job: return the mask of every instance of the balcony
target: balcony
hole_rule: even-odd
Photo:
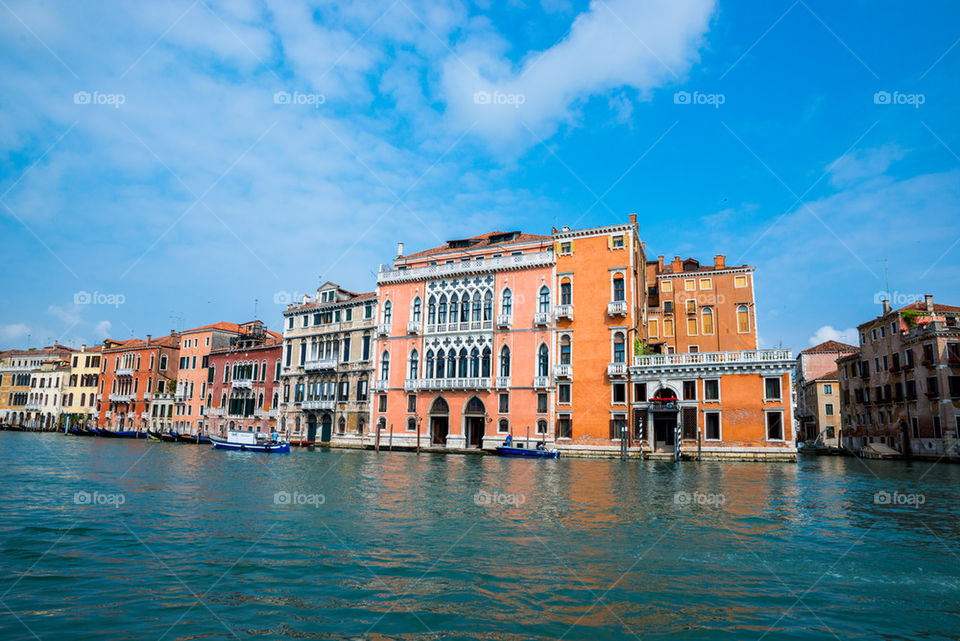
[[[940,394],[939,390],[931,390],[933,391],[928,391],[924,393],[926,397],[930,399],[934,399],[939,398]]]
[[[406,384],[414,384],[416,390],[432,391],[437,390],[485,390],[490,388],[490,382],[488,378],[446,378],[438,379],[435,378],[431,379],[426,379],[408,380]]]
[[[610,317],[622,316],[626,316],[628,312],[628,305],[627,301],[608,301],[607,312]]]
[[[546,376],[535,376],[533,382],[533,387],[537,389],[545,389],[549,387],[550,383],[550,377]]]
[[[335,400],[329,399],[327,400],[314,400],[304,401],[301,406],[303,410],[327,410],[331,411],[335,409]]]
[[[556,319],[566,319],[572,321],[573,319],[573,304],[563,304],[561,305],[557,305],[554,310]]]
[[[267,411],[267,418],[277,418],[278,414],[278,409],[276,408],[271,408],[271,409]]]
[[[304,371],[310,371],[329,370],[336,369],[338,362],[338,358],[332,357],[334,358],[325,358],[309,360],[304,363]]]
[[[901,370],[905,372],[914,369],[914,363],[912,362],[906,362],[908,363],[904,363],[901,367]]]
[[[118,377],[132,377],[134,373],[134,368],[130,367],[122,367],[116,369],[115,375]]]
[[[110,402],[124,403],[128,403],[134,400],[134,394],[129,394],[111,393],[108,397]]]
[[[407,330],[408,334],[419,334],[421,330],[421,321],[409,321],[407,325]]]
[[[627,375],[628,368],[627,363],[623,362],[615,362],[613,363],[608,363],[607,372],[608,376],[612,378],[615,377],[623,377]]]
[[[508,376],[498,376],[495,380],[495,386],[499,389],[503,389],[511,387],[511,378]]]
[[[380,323],[376,325],[376,334],[379,336],[389,336],[391,330],[390,323]]]
[[[512,314],[498,314],[496,318],[496,326],[499,328],[510,328],[512,324]]]
[[[25,406],[25,410],[29,411],[36,410],[40,410],[42,406],[42,403],[38,401],[30,401]]]
[[[252,379],[246,378],[238,378],[232,380],[232,387],[236,389],[245,389],[249,390],[252,389],[253,382]]]
[[[378,379],[373,381],[372,389],[375,391],[383,391],[387,390],[389,385],[387,380]]]
[[[639,368],[665,367],[685,365],[736,364],[749,365],[767,363],[778,361],[792,361],[791,351],[787,349],[768,349],[764,350],[733,351],[727,352],[707,352],[634,356],[633,366]]]
[[[536,312],[534,315],[534,326],[542,326],[546,327],[550,325],[550,312]]]
[[[653,398],[649,400],[649,409],[653,411],[674,411],[678,409],[678,398]]]
[[[420,389],[419,384],[420,383],[419,379],[406,379],[404,383],[404,391],[408,392],[412,392],[416,391]]]
[[[572,379],[572,365],[568,364],[556,364],[554,367],[554,377],[558,379]]]

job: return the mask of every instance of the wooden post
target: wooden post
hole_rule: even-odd
[[[526,443],[525,447],[529,448],[529,444],[530,438],[529,439],[530,433],[530,427],[528,424],[527,429]]]
[[[388,451],[392,451],[392,444],[393,430],[394,426],[391,422],[390,426],[390,430],[388,440]]]
[[[379,452],[380,446],[380,425],[378,421],[375,425],[375,451]]]
[[[698,462],[701,461],[702,436],[701,432],[698,428],[697,435],[697,458]]]
[[[416,421],[417,433],[417,446],[416,451],[419,456],[421,449],[421,418],[422,417],[418,416]]]

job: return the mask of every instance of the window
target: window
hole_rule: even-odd
[[[824,384],[824,394],[830,395],[833,393],[832,388],[832,384]]]
[[[712,279],[708,278],[703,278],[699,280],[699,288],[702,290],[712,290]]]
[[[498,423],[498,433],[509,433],[509,423],[507,419],[501,418]]]
[[[708,440],[721,440],[721,431],[720,412],[704,412],[705,430],[705,438]]]
[[[697,386],[696,384],[696,380],[685,380],[682,387],[683,393],[683,400],[696,400],[697,396],[696,390]]]
[[[960,376],[954,375],[948,375],[948,385],[949,393],[951,398],[960,398]]]
[[[695,298],[690,298],[685,301],[686,313],[689,314],[696,314],[697,308],[697,304]]]
[[[750,333],[750,326],[749,311],[747,305],[741,305],[737,307],[737,315],[738,333]]]
[[[707,335],[712,335],[714,332],[714,318],[712,309],[708,308],[703,308],[701,314],[701,326],[702,334]]]
[[[672,281],[668,280],[662,280],[660,287],[661,292],[668,293],[672,292]]]
[[[624,235],[615,235],[617,236],[612,236],[611,241],[611,248],[624,248]]]
[[[573,250],[572,242],[561,242],[560,245],[560,254],[572,254]]]
[[[421,322],[422,307],[422,303],[420,297],[416,297],[413,302],[412,320],[417,323]]]
[[[686,279],[684,282],[684,291],[696,291],[696,283],[695,279]]]
[[[418,378],[419,368],[419,355],[417,349],[412,349],[409,360],[409,374],[408,378],[414,380]]]
[[[623,332],[618,332],[614,334],[613,355],[613,363],[626,363],[625,354],[625,340]]]
[[[512,316],[512,291],[508,288],[503,291],[501,301],[501,313],[507,316]]]
[[[358,381],[357,388],[357,401],[366,401],[368,397],[368,382],[366,378],[363,378]]]
[[[361,360],[366,361],[370,360],[371,337],[367,334],[362,337],[362,356]]]
[[[653,318],[648,320],[648,336],[651,338],[659,338],[659,326],[658,319]]]
[[[546,393],[538,393],[537,398],[537,413],[544,414],[548,412],[548,397]],[[960,421],[960,415],[958,415],[958,421]]]
[[[833,404],[825,404],[825,415],[828,416],[834,416],[834,408]]]
[[[549,290],[546,286],[542,286],[539,292],[538,305],[538,311],[542,313],[548,313],[550,310],[550,294]]]
[[[558,417],[557,426],[558,438],[572,438],[572,418],[568,415],[561,415]]]
[[[561,297],[560,304],[564,305],[568,305],[572,304],[572,288],[571,284],[569,280],[566,280],[560,284],[560,291]]]
[[[498,407],[500,413],[509,413],[509,393],[500,393],[499,396],[499,409]]]
[[[567,404],[571,403],[571,385],[568,383],[558,384],[558,402],[562,404]]]
[[[742,288],[747,287],[747,277],[744,275],[740,275],[735,277],[734,287],[738,288]]]
[[[510,377],[510,350],[508,346],[504,345],[501,349],[500,354],[500,377]]]
[[[779,378],[764,378],[764,400],[781,400],[781,382]]]
[[[408,402],[407,405],[407,411],[411,413],[415,413],[417,408],[417,398],[416,394],[409,394],[407,397]]]
[[[697,320],[695,316],[687,318],[687,336],[696,336],[698,333]]]
[[[704,382],[704,401],[713,401],[715,402],[720,400],[720,383],[719,379],[706,379]]]
[[[766,428],[767,440],[783,440],[783,435],[782,412],[777,411],[766,412]]]
[[[545,435],[547,432],[547,421],[543,419],[539,419],[536,424],[536,428],[537,434]]]
[[[625,282],[623,276],[618,274],[618,275],[614,277],[613,284],[613,300],[618,302],[625,300]]]
[[[669,318],[664,318],[663,323],[664,337],[674,337],[674,328],[673,319]]]
[[[612,395],[614,404],[626,404],[626,383],[616,383],[612,385]]]
[[[537,365],[538,376],[543,377],[549,376],[549,350],[545,344],[541,344],[538,353],[538,367]]]
[[[373,316],[373,308],[372,304],[368,304],[364,306],[364,318],[367,319],[371,319]]]
[[[560,364],[571,364],[571,352],[572,348],[570,336],[564,336],[561,338],[560,353]]]
[[[387,408],[387,394],[378,394],[378,412],[386,412]]]
[[[387,325],[390,325],[392,320],[392,304],[389,300],[384,303],[382,314],[382,322]]]
[[[939,439],[943,439],[941,420],[939,416],[934,416],[933,420],[934,438]]]

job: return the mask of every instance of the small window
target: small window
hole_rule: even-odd
[[[667,318],[663,320],[664,337],[674,337],[674,328],[672,319]]]
[[[414,394],[408,394],[408,404],[407,411],[412,413],[416,412],[417,404],[417,396]]]
[[[704,382],[704,401],[720,401],[720,390],[719,379],[706,379]]]
[[[561,242],[560,245],[560,253],[566,255],[572,254],[573,250],[571,242]]]
[[[695,279],[688,279],[684,281],[684,291],[696,291],[696,283]]]
[[[626,383],[616,383],[612,385],[613,395],[613,404],[626,404]]]
[[[611,242],[611,246],[614,248],[620,248],[624,247],[624,238],[622,234],[617,236],[613,236]]]
[[[704,412],[705,428],[705,438],[708,440],[721,440],[721,435],[720,412]]]
[[[544,435],[547,433],[547,421],[543,419],[538,419],[536,426],[537,434]]]
[[[828,416],[834,416],[834,408],[833,404],[825,404],[825,415]]]
[[[567,404],[571,403],[571,385],[567,383],[563,384],[558,384],[558,402],[560,403]]]
[[[736,288],[742,288],[747,287],[747,277],[744,275],[739,275],[735,277],[735,282],[734,284]]]
[[[695,314],[697,310],[697,304],[695,299],[691,298],[685,301],[686,313],[689,314]]]
[[[673,291],[672,285],[672,281],[668,280],[662,280],[660,287],[661,292],[668,293]]]
[[[764,400],[781,400],[781,382],[779,378],[764,378]]]
[[[499,412],[504,414],[509,412],[509,393],[500,393],[499,396]]]
[[[506,418],[501,418],[498,423],[498,433],[509,433],[509,422]]]
[[[766,412],[766,422],[767,440],[783,440],[783,433],[782,412],[776,411],[778,412]]]
[[[747,305],[741,305],[737,307],[737,315],[738,333],[750,333],[750,324],[749,311]]]
[[[832,384],[825,384],[824,387],[824,394],[825,394],[829,395],[833,393],[832,388]]]
[[[378,412],[386,412],[387,408],[387,394],[379,394],[378,397]]]
[[[698,329],[697,320],[695,316],[687,318],[687,336],[698,336]]]
[[[659,323],[657,318],[653,318],[648,320],[648,336],[651,338],[659,338]]]
[[[697,400],[696,387],[696,380],[687,380],[683,382],[683,400]]]
[[[712,279],[708,278],[704,278],[699,280],[699,288],[702,290],[712,290]]]

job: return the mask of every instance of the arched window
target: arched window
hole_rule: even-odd
[[[344,417],[339,417],[337,425],[337,430],[338,434],[344,434],[346,426],[346,421]]]
[[[438,316],[437,320],[438,324],[445,324],[447,321],[447,302],[446,295],[441,295],[438,306]]]
[[[389,366],[390,356],[388,352],[384,351],[381,358],[381,379],[385,381],[389,380]]]
[[[445,377],[445,353],[443,349],[438,351],[436,365],[436,378],[441,379]]]
[[[484,379],[490,377],[491,373],[491,355],[492,353],[489,347],[485,347],[483,350],[481,360],[481,375]]]
[[[357,425],[357,434],[363,434],[365,430],[366,419],[362,416],[358,418]]]
[[[546,344],[541,344],[538,353],[538,376],[544,377],[549,375],[549,350]]]
[[[537,434],[547,434],[547,421],[543,419],[539,419],[536,424]]]
[[[572,286],[569,278],[565,278],[560,286],[560,304],[564,305],[568,305],[572,304]]]
[[[264,397],[262,393],[261,393],[258,398],[258,408],[261,409],[263,408]]]
[[[382,314],[382,323],[389,325],[392,319],[392,304],[389,300],[384,303]]]
[[[510,377],[511,362],[510,364],[511,356],[509,346],[504,345],[501,349],[500,354],[500,377]]]
[[[571,350],[572,348],[570,336],[564,336],[561,338],[560,351],[560,364],[571,364]]]
[[[507,288],[503,290],[501,301],[501,313],[508,316],[512,316],[512,294],[511,289]]]
[[[413,380],[418,379],[419,367],[419,355],[417,350],[413,349],[410,354],[409,365],[409,378]]]
[[[459,321],[459,307],[458,298],[457,294],[453,294],[450,299],[449,314],[449,321],[451,324]]]
[[[447,354],[447,372],[448,378],[457,378],[457,361],[456,354],[454,349],[450,349]]]
[[[274,392],[274,394],[272,400],[271,408],[277,408],[279,404],[279,396],[277,392]]]
[[[419,296],[414,299],[413,304],[412,320],[417,323],[421,322],[422,304]]]
[[[498,433],[509,433],[509,421],[505,418],[501,418],[498,423]]]
[[[482,303],[481,296],[480,292],[476,292],[473,297],[472,304],[472,316],[473,322],[477,323],[481,321],[481,309]]]
[[[459,354],[459,361],[458,376],[461,378],[465,378],[469,376],[468,371],[468,354],[466,348],[461,348]]]
[[[435,297],[431,296],[428,302],[428,324],[432,325],[436,323],[436,306]]]
[[[625,347],[625,340],[623,332],[617,332],[614,334],[613,351],[613,363],[622,363],[626,362]]]
[[[542,286],[539,292],[538,307],[538,311],[542,313],[548,313],[550,310],[550,291],[546,286]]]
[[[487,290],[484,295],[483,306],[483,321],[488,322],[492,321],[493,307],[493,298],[491,290]]]
[[[474,347],[471,351],[470,360],[470,372],[469,376],[472,378],[478,378],[480,375],[480,359],[479,352],[478,348]]]
[[[426,357],[424,377],[429,379],[434,377],[434,355],[433,350],[428,350]]]
[[[408,417],[407,422],[407,430],[410,431],[416,431],[416,419],[413,417]]]
[[[713,312],[711,308],[703,308],[701,312],[702,322],[701,326],[702,334],[707,335],[712,335],[714,332]]]
[[[737,307],[737,315],[738,333],[749,333],[750,329],[750,324],[749,311],[747,305],[741,305]]]

